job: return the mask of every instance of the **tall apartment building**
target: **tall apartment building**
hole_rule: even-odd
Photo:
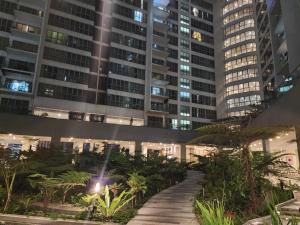
[[[299,68],[300,62],[298,59],[300,47],[297,40],[299,37],[299,31],[294,27],[297,27],[296,21],[300,18],[298,15],[300,12],[300,3],[296,1],[279,1],[256,0],[257,23],[260,59],[261,64],[262,86],[264,93],[264,99],[266,102],[275,98],[279,93],[279,95],[290,90],[293,86],[292,84],[295,76],[299,76]]]
[[[271,36],[270,21],[268,12],[267,7],[267,0],[256,0],[256,13],[257,17],[256,19],[257,23],[258,37],[258,42],[260,61],[259,59],[260,65],[259,74],[261,74],[262,80],[262,85],[261,87],[263,91],[264,101],[268,101],[274,97],[274,92],[278,84],[278,79],[276,79],[274,67],[274,58],[272,49]]]
[[[255,2],[252,0],[228,0],[224,1],[216,1],[215,8],[215,27],[218,26],[215,33],[216,43],[216,64],[220,66],[216,70],[216,76],[218,115],[219,118],[223,118],[239,116],[245,116],[250,110],[250,105],[255,105],[260,104],[262,97],[262,93],[260,85],[261,81],[261,77],[259,71],[260,66],[258,62],[259,58],[257,43],[257,33],[256,22]]]
[[[101,1],[89,0],[0,0],[1,82],[0,94],[2,111],[24,113],[30,112],[38,116],[129,125],[159,127],[187,130],[209,123],[216,118],[216,99],[215,92],[213,18],[213,6],[210,2],[195,0],[105,0]]]

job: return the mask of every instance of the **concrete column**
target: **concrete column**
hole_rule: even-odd
[[[142,153],[142,142],[140,141],[136,141],[135,144],[135,154],[136,156],[140,156]]]
[[[299,163],[300,161],[300,127],[299,126],[295,126],[295,132],[297,146],[298,156]]]
[[[60,147],[61,145],[60,139],[62,139],[60,137],[56,136],[52,137],[51,138],[51,145],[55,147]]]
[[[186,144],[181,144],[180,147],[180,161],[182,162],[186,162]]]
[[[263,141],[262,139],[262,145],[264,153],[265,152],[269,152],[270,150],[270,144],[268,139],[264,139]]]

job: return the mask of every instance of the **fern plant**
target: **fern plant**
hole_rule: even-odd
[[[214,202],[202,203],[198,201],[196,201],[196,207],[199,211],[200,220],[202,225],[234,225],[234,220],[233,222],[232,218],[226,216],[225,213],[224,203],[218,201]]]

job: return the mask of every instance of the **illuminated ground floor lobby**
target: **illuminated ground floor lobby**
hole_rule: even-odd
[[[98,123],[93,123],[81,121],[62,120],[50,118],[22,115],[0,114],[0,145],[7,147],[12,148],[16,151],[41,148],[49,148],[51,144],[55,146],[59,146],[65,150],[70,150],[79,152],[90,151],[94,151],[101,152],[108,148],[115,150],[122,150],[126,151],[132,155],[139,154],[146,156],[152,153],[169,158],[175,158],[179,161],[193,162],[197,162],[197,155],[205,156],[215,149],[208,146],[202,146],[190,145],[187,143],[198,136],[197,132],[193,131],[183,131],[144,127]],[[261,141],[257,141],[250,146],[252,151],[263,151],[288,153],[282,159],[297,169],[299,168],[299,160],[297,136],[295,130],[289,132],[283,133],[272,139]]]
[[[167,143],[143,142],[128,141],[100,139],[85,139],[70,137],[62,137],[60,140],[60,145],[63,150],[69,150],[79,152],[85,152],[89,151],[102,152],[106,149],[118,150],[125,151],[132,155],[139,154],[146,156],[151,154],[155,154],[160,156],[164,156],[169,159],[178,159],[179,161],[196,162],[197,160],[196,154],[197,155],[205,156],[215,149],[210,147],[182,144],[171,143]],[[49,148],[51,145],[51,137],[41,136],[35,136],[21,135],[10,133],[6,134],[0,134],[0,146],[12,149],[16,152],[21,151],[33,150],[34,151],[38,148]]]

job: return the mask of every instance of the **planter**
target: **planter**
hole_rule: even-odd
[[[112,223],[96,222],[92,221],[76,220],[68,220],[58,219],[56,220],[44,217],[31,216],[27,216],[11,214],[0,214],[0,224],[11,225],[28,225],[37,224],[41,225],[45,224],[50,225],[48,224],[55,225],[120,225],[118,224]]]

